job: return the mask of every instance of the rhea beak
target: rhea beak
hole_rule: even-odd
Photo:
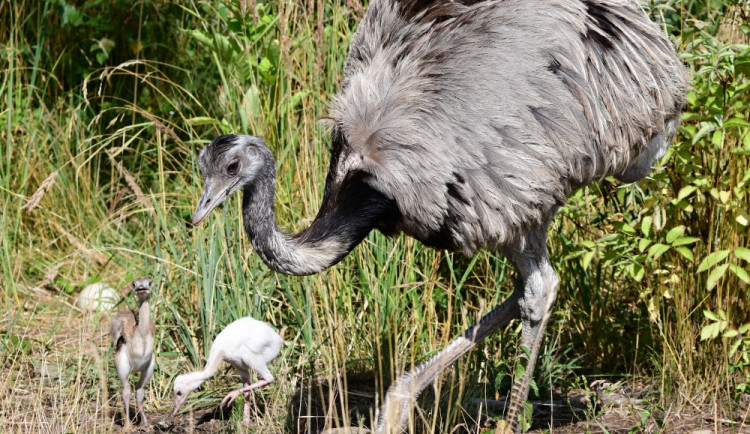
[[[172,415],[173,416],[177,415],[178,412],[184,401],[186,397],[186,395],[182,395],[184,396],[176,396],[175,399],[175,406]]]
[[[239,179],[228,187],[223,186],[221,182],[212,181],[206,180],[205,188],[194,213],[192,216],[192,225],[199,225],[210,213],[215,208],[223,202],[232,192],[234,187],[239,181]]]
[[[150,281],[144,284],[140,284],[133,289],[136,294],[147,293],[150,291]]]

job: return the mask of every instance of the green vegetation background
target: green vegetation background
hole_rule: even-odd
[[[131,278],[146,274],[154,277],[159,366],[149,392],[148,411],[166,410],[171,401],[171,378],[191,367],[201,366],[215,333],[235,318],[249,314],[285,330],[286,346],[266,412],[277,416],[264,427],[276,429],[291,422],[284,400],[312,378],[342,379],[364,371],[375,380],[374,394],[381,397],[394,375],[425,359],[511,292],[512,272],[501,256],[487,251],[472,258],[427,249],[411,239],[373,234],[342,263],[321,275],[301,278],[276,275],[260,261],[242,231],[239,194],[198,228],[188,222],[203,187],[195,159],[201,146],[221,133],[244,132],[264,136],[279,161],[277,212],[282,226],[295,231],[308,225],[319,207],[328,159],[328,138],[318,122],[339,85],[348,43],[366,6],[357,0],[255,1],[3,0],[0,7],[0,107],[0,307],[0,366],[12,373],[50,347],[53,335],[66,334],[65,322],[46,324],[50,332],[31,338],[18,329],[46,311],[40,293],[63,305],[86,284],[102,280],[119,289]],[[549,249],[562,283],[537,370],[532,398],[583,386],[596,377],[648,382],[655,406],[732,408],[750,388],[750,242],[750,132],[750,7],[746,1],[658,1],[643,5],[671,39],[692,73],[692,88],[676,143],[651,178],[630,186],[608,179],[574,193],[549,230]],[[472,397],[506,395],[517,350],[515,324],[462,359],[450,381],[436,390],[440,399],[459,404]],[[107,347],[99,353],[106,361],[71,350],[69,364],[79,370],[59,388],[72,410],[104,405],[118,389],[106,370]],[[436,406],[422,401],[421,423],[443,429],[471,417],[460,405]],[[214,404],[236,379],[210,381],[193,403],[196,407]],[[16,376],[3,379],[10,390]],[[45,412],[41,403],[27,411]],[[11,410],[15,404],[3,401],[2,408]]]

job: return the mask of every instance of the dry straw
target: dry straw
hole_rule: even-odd
[[[56,170],[49,175],[44,180],[39,187],[31,197],[28,202],[20,208],[23,209],[28,213],[32,212],[39,204],[48,189],[53,185],[56,178],[58,174],[58,170]]]

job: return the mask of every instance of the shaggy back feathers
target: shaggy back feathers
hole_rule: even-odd
[[[352,40],[341,90],[330,109],[335,134],[344,138],[344,144],[333,148],[329,191],[342,183],[354,170],[367,173],[368,184],[396,202],[401,218],[396,227],[430,245],[471,252],[480,248],[496,248],[518,239],[525,231],[545,225],[572,190],[610,174],[629,180],[646,175],[654,159],[661,157],[672,139],[688,85],[687,73],[667,39],[634,1],[608,0],[373,0]],[[639,163],[639,171],[631,168],[642,154]]]

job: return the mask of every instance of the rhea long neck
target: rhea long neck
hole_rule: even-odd
[[[194,385],[193,390],[198,388],[203,382],[213,376],[218,370],[220,366],[223,361],[223,352],[219,351],[211,351],[207,362],[203,370],[190,373],[189,376],[193,377],[194,381]]]
[[[144,300],[140,302],[138,310],[139,319],[138,320],[138,325],[137,325],[139,332],[144,333],[150,332],[150,321],[149,304],[148,299],[144,299]]]
[[[275,178],[275,161],[269,156],[254,182],[244,186],[243,211],[245,229],[256,251],[268,266],[278,272],[294,275],[308,275],[318,273],[334,265],[346,256],[381,220],[395,209],[395,203],[365,183],[360,173],[349,177],[338,187],[327,186],[323,202],[316,218],[308,228],[296,234],[285,233],[277,224],[274,210]]]

